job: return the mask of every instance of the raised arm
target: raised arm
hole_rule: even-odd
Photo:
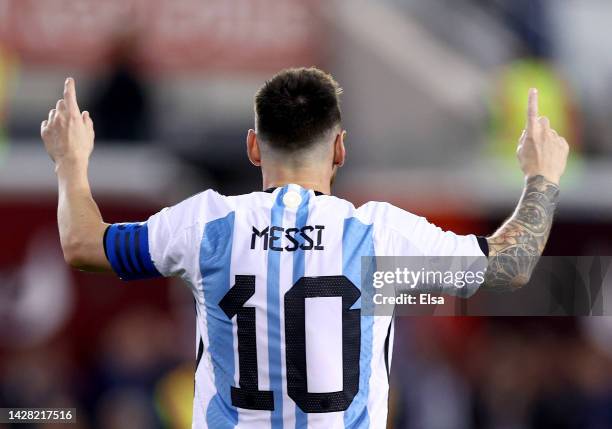
[[[41,123],[41,134],[47,151],[55,164],[55,169],[58,179],[58,222],[61,244],[66,262],[76,268],[91,271],[110,271],[111,267],[104,253],[103,238],[107,225],[103,221],[99,210],[92,196],[88,179],[88,163],[94,144],[94,134],[93,123],[87,111],[81,113],[77,103],[75,85],[73,78],[68,78],[65,82],[63,97],[49,113],[48,119]]]
[[[489,262],[484,285],[486,289],[505,290],[513,290],[521,287],[528,282],[548,239],[559,194],[559,181],[565,169],[569,148],[567,141],[552,129],[547,118],[538,116],[538,91],[532,88],[529,93],[527,125],[520,138],[517,154],[526,182],[522,196],[514,213],[493,235],[487,238],[489,245]]]

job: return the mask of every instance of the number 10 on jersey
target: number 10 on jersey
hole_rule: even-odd
[[[359,388],[359,362],[361,341],[360,310],[351,308],[361,295],[359,290],[346,276],[321,276],[317,277],[301,277],[286,293],[284,299],[285,328],[286,374],[288,395],[303,412],[310,413],[319,413],[344,411],[349,407]],[[306,298],[339,297],[342,302],[342,390],[331,392],[309,392],[307,384],[306,325]],[[259,410],[274,410],[274,395],[282,392],[259,390],[256,339],[256,320],[255,307],[249,307],[244,305],[255,293],[255,275],[236,275],[235,284],[221,300],[219,306],[230,320],[236,317],[238,342],[239,387],[231,386],[232,405],[241,408]]]

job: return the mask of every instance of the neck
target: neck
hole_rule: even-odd
[[[281,169],[275,169],[274,172],[263,171],[263,190],[276,187],[282,187],[289,184],[295,184],[300,186],[303,188],[321,192],[324,194],[331,195],[331,181],[329,176],[325,175],[320,172],[309,169],[304,169],[288,171]]]

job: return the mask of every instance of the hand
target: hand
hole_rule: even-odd
[[[565,170],[569,150],[569,146],[566,140],[557,134],[555,130],[551,129],[549,120],[545,117],[538,117],[538,91],[530,88],[528,102],[527,125],[520,138],[517,154],[521,168],[527,178],[540,175],[549,181],[558,185],[559,181]]]
[[[57,166],[64,162],[87,163],[93,149],[94,139],[94,132],[93,123],[87,111],[81,113],[77,104],[75,85],[74,79],[68,77],[65,82],[63,98],[58,101],[55,108],[50,111],[48,118],[41,123],[41,135],[48,153]]]

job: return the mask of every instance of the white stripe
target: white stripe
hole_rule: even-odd
[[[305,276],[321,276],[342,275],[342,237],[344,214],[350,214],[350,205],[342,200],[331,197],[312,195],[309,216],[309,225],[326,225],[323,234],[324,251],[307,251],[305,257]],[[344,428],[344,412],[334,412],[332,413],[314,413],[308,415],[308,429],[319,429]],[[317,368],[308,368],[309,377],[317,377],[326,378],[332,374],[318,373],[310,374]],[[342,365],[333,371],[342,374]],[[321,313],[320,317],[322,321],[327,321],[326,315]],[[321,349],[321,354],[327,351]]]
[[[263,250],[262,241],[256,242],[256,249],[251,249],[251,240],[252,226],[261,230],[270,224],[271,195],[266,194],[263,201],[258,201],[251,196],[242,196],[237,202],[238,209],[235,215],[235,226],[234,241],[232,251],[231,272],[232,280],[237,275],[255,275],[256,279],[255,288],[255,293],[244,305],[256,308],[256,333],[267,333],[267,252]],[[256,340],[258,379],[259,390],[269,390],[270,386],[269,373],[268,346],[268,335],[257,335]],[[269,412],[238,408],[238,423],[237,428],[261,427],[264,422],[269,422]],[[235,386],[239,385],[239,374],[237,336],[234,332],[234,353],[236,358],[235,373]],[[241,210],[241,206],[248,207],[264,202],[264,207],[259,210]],[[236,317],[233,324],[236,325]]]
[[[385,362],[385,343],[389,329],[389,325],[392,321],[392,316],[375,316],[372,330],[373,336],[372,359],[370,363],[371,369],[371,376],[369,382],[369,394],[367,406],[371,429],[384,429],[386,426],[388,407],[389,380]],[[376,225],[374,225],[373,237],[375,254],[380,255],[392,254],[390,247],[392,243],[387,240],[381,242],[376,230]]]
[[[203,353],[198,367],[194,375],[195,381],[192,424],[193,428],[204,429],[208,428],[206,421],[206,407],[217,392],[214,382],[214,373],[210,356],[208,352],[209,346],[209,342],[205,304],[201,272],[199,268],[200,241],[198,241],[191,258],[191,262],[194,268],[191,271],[193,277],[187,280],[192,284],[190,286],[196,302],[196,320],[197,330],[201,336],[203,344]],[[197,233],[197,237],[203,238],[204,224],[198,224]]]
[[[283,425],[284,429],[293,429],[295,426],[295,402],[288,396],[287,387],[286,364],[285,320],[284,295],[293,285],[293,262],[294,252],[282,251],[280,258],[280,274],[279,272],[280,302],[279,306],[280,312],[281,330],[280,341],[281,355],[283,399]],[[296,216],[296,210],[291,208],[285,207],[283,218],[283,228],[290,228],[295,226]],[[279,246],[288,244],[284,239]]]

